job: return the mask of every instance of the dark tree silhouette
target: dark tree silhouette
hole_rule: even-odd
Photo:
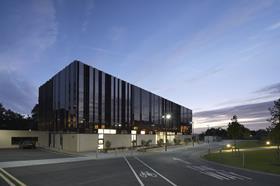
[[[234,115],[231,120],[231,121],[228,125],[227,131],[230,138],[231,137],[234,141],[234,147],[237,148],[236,140],[238,139],[242,139],[247,138],[249,137],[251,133],[250,134],[250,130],[243,125],[238,122],[238,117],[235,115]]]
[[[279,99],[275,101],[274,102],[274,106],[271,108],[269,108],[270,114],[271,112],[271,118],[267,121],[271,122],[271,126],[268,128],[269,132],[269,135],[272,140],[277,146],[277,151],[278,159],[280,159],[280,147],[279,149],[280,143],[280,99]]]

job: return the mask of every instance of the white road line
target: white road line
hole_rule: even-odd
[[[15,184],[14,184],[1,173],[0,172],[0,177],[10,186],[15,186]]]
[[[25,184],[19,180],[9,173],[3,169],[0,170],[4,177],[5,174],[7,176],[15,182],[16,182],[16,185],[25,186],[27,185]]]
[[[149,168],[149,169],[153,171],[165,180],[169,183],[174,186],[178,186],[176,184],[171,181],[167,178],[162,175],[151,167],[137,157],[133,157],[145,166]]]
[[[130,168],[133,173],[137,179],[141,186],[144,186],[143,182],[141,180],[131,165],[125,156],[123,157]]]
[[[236,179],[243,180],[243,178],[241,178],[234,176],[230,174],[225,173],[225,172],[218,171],[216,172],[215,173],[223,176],[234,180]]]
[[[191,163],[187,161],[183,160],[179,158],[173,157],[173,160],[182,162],[188,165],[192,164]]]
[[[230,174],[237,176],[238,176],[245,179],[252,180],[252,178],[240,175],[233,172],[230,172]]]
[[[203,172],[201,173],[205,173],[205,174],[213,177],[221,180],[225,180],[224,179],[228,180],[230,179],[225,177],[212,172]]]

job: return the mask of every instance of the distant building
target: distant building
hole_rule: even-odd
[[[168,131],[175,132],[179,132],[183,134],[191,134],[192,126],[192,110],[170,101],[152,93],[115,77],[90,66],[82,63],[78,61],[74,61],[54,76],[39,88],[39,129],[51,131],[73,131],[81,133],[97,133],[97,129],[116,129],[117,133],[130,133],[131,130],[135,130],[139,133],[144,130],[147,133],[154,133],[157,131],[165,131],[165,123]],[[171,118],[165,121],[162,115],[171,114]]]

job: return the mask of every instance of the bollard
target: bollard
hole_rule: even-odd
[[[245,154],[243,150],[242,157],[242,163],[244,169],[245,167]]]

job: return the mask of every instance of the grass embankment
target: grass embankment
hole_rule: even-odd
[[[245,166],[244,168],[266,172],[280,174],[280,161],[277,156],[276,149],[268,149],[264,150],[258,150],[248,151],[244,152],[245,158]],[[214,153],[205,155],[204,158],[208,160],[213,161],[220,163],[238,167],[243,167],[243,159],[242,154],[243,152],[221,152],[217,153]],[[237,145],[239,149],[251,148],[265,146],[264,142],[254,141],[243,141]]]

